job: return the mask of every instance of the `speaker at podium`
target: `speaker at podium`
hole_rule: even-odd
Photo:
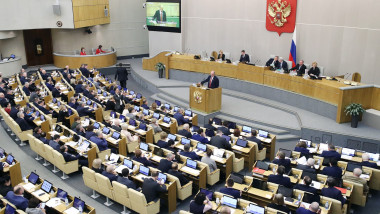
[[[190,94],[189,99],[190,107],[191,109],[206,113],[211,113],[216,112],[221,110],[222,88],[216,88],[212,89],[203,87],[201,87],[198,85],[191,85],[190,88]]]

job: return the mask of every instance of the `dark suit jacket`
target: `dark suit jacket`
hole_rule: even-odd
[[[281,64],[279,61],[279,69],[283,69],[284,71],[288,71],[288,65],[286,61],[283,61]]]
[[[143,157],[135,157],[132,159],[141,163],[145,166],[147,167],[152,165],[151,164],[151,163],[147,158]]]
[[[183,174],[178,171],[175,171],[171,169],[167,172],[170,174],[178,178],[180,182],[181,186],[182,186],[186,185],[189,181],[188,180]]]
[[[222,59],[222,61],[225,61],[225,54],[222,54],[222,56],[219,54],[218,53],[217,59]]]
[[[110,100],[108,100],[106,104],[106,108],[105,109],[106,111],[110,110],[115,111],[116,110],[115,107],[116,106],[115,102],[114,102]]]
[[[266,66],[271,66],[272,62],[273,64],[274,58],[271,58],[266,62]],[[280,69],[280,62],[277,60],[274,64],[275,69]]]
[[[79,158],[79,154],[77,155],[73,155],[69,153],[65,152],[63,153],[62,154],[66,162],[75,161],[73,160],[78,160]]]
[[[142,193],[145,195],[147,203],[151,203],[149,202],[154,201],[157,199],[158,199],[160,193],[168,191],[165,185],[159,185],[155,180],[151,178],[148,178],[144,180],[142,188]]]
[[[11,203],[17,207],[17,209],[19,209],[25,211],[25,210],[28,206],[28,200],[22,196],[19,196],[15,195],[13,191],[9,191],[5,197],[5,199],[6,199]]]
[[[95,135],[97,134],[92,131],[88,132],[86,132],[85,137],[86,139],[91,140],[89,139],[93,136],[97,136]]]
[[[305,74],[306,66],[304,65],[300,66],[302,65],[297,64],[296,66],[290,69],[291,70],[295,70],[297,71],[297,75],[299,76],[303,76],[301,75]]]
[[[113,125],[111,127],[118,132],[122,131],[121,130],[121,128],[117,126]]]
[[[172,162],[167,160],[168,159],[164,159],[164,158],[160,160],[160,163],[159,163],[157,168],[162,172],[165,173],[167,173],[172,166]]]
[[[162,140],[158,140],[157,142],[157,146],[159,146],[161,148],[167,148],[168,147],[168,143],[167,142]]]
[[[85,68],[81,68],[79,69],[82,73],[82,75],[83,75],[87,78],[89,78],[90,74],[89,70]]]
[[[217,76],[214,76],[211,83],[211,88],[209,82],[210,82],[211,76],[210,74],[206,79],[201,82],[202,85],[207,82],[208,89],[209,88],[213,89],[214,88],[218,88],[219,86],[219,80]]]
[[[320,69],[318,67],[314,68],[312,66],[308,72],[308,75],[313,74],[318,77],[319,77],[320,73]]]
[[[217,129],[220,130],[223,132],[223,135],[229,136],[231,133],[227,127],[221,126]]]
[[[95,136],[93,136],[89,139],[94,143],[97,144],[99,151],[103,151],[108,149],[108,145],[107,141],[103,138],[102,139],[98,138],[95,134]]]
[[[332,188],[328,187],[329,188],[323,188],[321,191],[321,195],[324,196],[331,198],[336,199],[342,202],[342,206],[343,206],[346,200],[343,196],[340,190],[337,189],[333,187]]]
[[[186,123],[189,123],[189,120],[184,118],[184,116],[180,113],[178,112],[173,115],[173,116],[177,121],[178,126],[180,126]]]
[[[301,207],[300,207],[296,210],[296,214],[316,214],[316,213],[311,211],[308,209]]]
[[[190,139],[192,136],[192,134],[188,131],[184,129],[180,130],[178,132],[179,135],[185,136],[185,137]]]
[[[75,86],[75,92],[77,93],[81,93],[85,90],[83,90],[83,85],[81,84],[79,84]]]
[[[104,175],[106,178],[107,176],[112,184],[112,181],[117,181],[118,177],[118,176],[111,173],[106,172],[108,171],[104,171],[103,170],[102,175]]]
[[[261,140],[255,137],[256,136],[252,136],[245,139],[249,141],[256,142],[258,146],[259,151],[260,150],[264,149],[263,148]]]
[[[87,116],[91,115],[92,111],[90,110],[88,109],[90,108],[84,107],[79,106],[76,110],[80,117]]]
[[[333,167],[326,167],[322,170],[321,174],[322,174],[334,177],[334,178],[341,179],[342,177],[342,169],[340,167],[336,166],[331,166]]]
[[[161,21],[160,10],[157,10],[155,13],[154,17],[153,15],[153,20],[160,21]],[[163,9],[162,14],[162,21],[166,22],[167,21],[166,14],[166,13]]]
[[[210,144],[220,149],[222,149],[231,150],[231,145],[227,142],[225,138],[217,135],[213,137],[212,137],[210,141]]]
[[[193,160],[199,160],[199,156],[194,152],[190,151],[190,152],[181,151],[180,154],[181,155],[191,158]]]
[[[128,80],[128,73],[126,69],[126,68],[119,67],[119,69],[118,67],[115,75],[115,80],[124,81],[124,80]],[[118,80],[117,78],[118,76]]]
[[[30,96],[30,90],[25,86],[24,85],[23,90],[27,96]]]
[[[196,140],[204,144],[208,144],[209,143],[208,139],[198,134],[194,134],[192,137],[192,139]]]
[[[137,188],[135,183],[127,178],[119,176],[117,179],[117,183],[118,182],[128,187],[129,188],[135,189],[136,190]]]
[[[273,175],[269,175],[268,180],[268,182],[270,182],[285,186],[286,187],[291,188],[292,186],[291,182],[289,177],[285,177],[281,175],[275,175],[271,174]]]
[[[301,154],[301,156],[306,156],[304,157],[309,158],[309,150],[305,148],[301,147],[295,147],[294,151],[300,152]]]
[[[362,163],[362,167],[363,166],[374,168],[377,169],[378,168],[376,163],[374,163],[367,161],[363,161]]]
[[[49,146],[53,148],[54,150],[59,151],[60,151],[60,144],[53,140],[50,140],[49,142]]]
[[[15,121],[17,118],[17,113],[20,111],[15,108],[15,107],[11,107],[10,115]]]
[[[284,166],[285,168],[286,173],[290,171],[291,166],[291,162],[290,159],[274,159],[272,162],[276,164]]]
[[[32,129],[32,127],[28,124],[26,120],[21,118],[18,118],[14,121],[19,124],[21,131],[24,131]]]
[[[307,172],[316,173],[316,170],[314,168],[310,168],[312,167],[307,165],[303,165],[299,164],[301,165],[297,165],[297,167],[295,168],[300,169]]]
[[[240,61],[241,62],[245,62],[249,63],[250,61],[249,55],[247,54],[243,55],[245,56],[241,55],[240,58],[239,62]]]
[[[315,194],[317,194],[317,189],[313,187],[307,186],[304,184],[296,184],[294,187],[294,189],[297,189],[308,192]]]
[[[335,158],[337,161],[340,160],[341,156],[338,152],[334,151],[323,151],[321,155],[320,156],[320,157],[329,158]]]
[[[204,128],[214,130],[212,131],[216,131],[216,128],[210,124],[206,124],[205,123]]]
[[[291,213],[290,209],[285,205],[280,205],[272,203],[271,203],[266,206],[274,209],[279,210],[283,212],[288,213],[288,214]]]
[[[226,187],[224,187],[220,189],[219,192],[232,196],[235,198],[241,198],[240,191],[232,188]]]

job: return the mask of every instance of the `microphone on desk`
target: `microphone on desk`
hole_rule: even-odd
[[[348,77],[344,79],[347,79],[353,74],[351,73],[347,76]]]

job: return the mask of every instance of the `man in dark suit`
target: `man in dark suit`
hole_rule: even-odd
[[[284,177],[283,175],[285,172],[285,168],[286,167],[279,165],[277,169],[277,175],[275,175],[273,174],[268,176],[268,182],[270,182],[285,186],[286,187],[291,188],[292,186],[291,182],[289,177]]]
[[[96,135],[96,133],[94,131],[94,127],[93,125],[89,125],[87,128],[87,130],[85,136],[86,139],[90,140],[91,137]]]
[[[82,75],[86,77],[87,78],[91,77],[90,76],[90,73],[88,69],[87,70],[87,65],[86,64],[82,64],[81,68],[79,70],[81,71]]]
[[[238,60],[242,63],[249,63],[250,62],[250,58],[248,54],[245,53],[245,50],[242,50],[241,53],[240,60]]]
[[[113,165],[108,165],[105,171],[102,172],[102,176],[103,175],[108,178],[109,178],[109,179],[112,184],[112,181],[117,181],[118,178],[117,173],[115,170],[115,166]]]
[[[309,158],[307,161],[307,164],[306,165],[298,164],[296,168],[299,169],[303,170],[304,171],[312,173],[316,173],[316,170],[314,168],[315,160],[313,158]]]
[[[157,168],[161,171],[161,172],[166,173],[172,168],[172,162],[175,156],[174,154],[170,153],[169,152],[166,156],[166,159],[162,158],[159,163]]]
[[[18,103],[17,105],[12,107],[10,113],[9,113],[11,117],[15,120],[18,118],[17,115],[17,114],[19,111],[21,107]]]
[[[18,117],[15,121],[20,127],[21,131],[24,131],[33,129],[24,118],[24,113],[20,111],[20,112],[17,113],[17,117]]]
[[[75,92],[78,93],[82,93],[84,91],[83,86],[83,82],[80,80],[79,80],[77,85],[75,87]]]
[[[234,182],[234,180],[230,178],[226,181],[227,187],[224,187],[219,190],[219,192],[220,192],[227,195],[233,196],[235,198],[241,198],[241,191],[237,190],[233,188]]]
[[[342,169],[338,166],[337,165],[337,160],[333,158],[334,159],[330,159],[330,166],[326,167],[324,167],[321,173],[322,174],[333,177],[339,181],[341,180],[342,176]]]
[[[26,82],[24,86],[23,87],[23,91],[25,92],[26,96],[30,96],[30,92],[31,93],[29,89],[29,82]]]
[[[320,207],[319,209],[319,204],[318,202],[314,202],[310,204],[308,208],[303,204],[299,205],[301,206],[296,210],[296,214],[316,214],[321,212]]]
[[[362,166],[364,166],[376,169],[378,168],[377,164],[374,162],[369,162],[369,155],[366,153],[365,152],[362,156]]]
[[[297,72],[297,76],[301,76],[305,74],[306,66],[305,67],[304,62],[305,61],[301,60],[299,62],[299,64],[298,64],[294,67],[290,69],[290,71],[295,70]]]
[[[263,149],[262,141],[256,137],[257,135],[257,131],[253,129],[252,128],[251,135],[251,136],[246,138],[247,141],[251,141],[254,142],[258,145],[258,149],[261,150]]]
[[[49,115],[47,114],[52,114],[53,112],[53,110],[50,110],[50,111],[46,109],[46,104],[45,106],[44,100],[39,100],[37,105],[36,107],[43,112],[43,113]]]
[[[49,146],[53,148],[55,150],[59,152],[60,151],[60,147],[61,147],[59,142],[60,140],[60,135],[56,134],[57,135],[54,135],[52,139],[49,142]]]
[[[340,160],[341,156],[336,150],[335,152],[335,146],[331,144],[329,144],[328,151],[323,151],[321,155],[319,156],[322,157],[330,159],[336,159],[338,161]]]
[[[167,20],[166,16],[166,12],[163,10],[163,6],[161,5],[159,10],[156,11],[154,17],[153,15],[153,20],[160,22],[166,22]]]
[[[172,163],[172,169],[169,170],[168,173],[178,178],[180,182],[181,186],[182,186],[186,185],[189,181],[188,180],[182,173],[178,171],[178,163],[174,163],[176,162]]]
[[[45,72],[47,71],[43,69],[39,70],[41,71],[41,75],[42,79],[46,81],[47,79],[50,75]]]
[[[215,71],[211,71],[210,75],[204,80],[198,84],[204,85],[203,84],[207,82],[208,88],[215,89],[213,88],[218,88],[219,86],[219,81],[218,77],[215,76]]]
[[[278,56],[273,57],[275,58],[271,58],[266,62],[266,66],[270,66],[275,69],[279,69],[279,66],[280,64],[278,60]]]
[[[88,160],[86,159],[82,159],[81,157],[81,153],[79,153],[75,155],[69,153],[68,151],[68,147],[65,145],[64,145],[60,147],[60,151],[63,156],[65,161],[68,162],[78,160],[78,163],[82,166],[88,166]]]
[[[211,124],[213,124],[213,118],[210,118],[207,125],[206,123],[204,126],[204,128],[209,129],[215,131],[216,131],[216,127],[215,127]]]
[[[193,160],[199,160],[199,156],[195,153],[196,152],[190,151],[190,146],[191,145],[187,144],[185,145],[184,146],[184,151],[181,151],[180,154],[181,155],[191,158]]]
[[[153,201],[155,201],[159,198],[159,194],[167,191],[166,185],[165,185],[163,180],[157,181],[158,177],[158,171],[153,171],[151,175],[151,178],[148,178],[144,180],[142,188],[142,193],[145,195],[147,203],[149,203]]]
[[[132,159],[135,161],[142,163],[143,165],[147,167],[152,165],[152,163],[145,157],[144,156],[141,150],[139,149],[135,149],[135,157]]]
[[[160,140],[157,141],[157,146],[159,146],[161,148],[166,148],[168,147],[168,143],[166,141],[167,137],[167,133],[165,132],[161,132],[160,135]]]
[[[228,125],[228,121],[223,121],[222,126],[218,127],[218,130],[222,131],[223,135],[229,136],[231,133],[229,130]]]
[[[183,129],[182,129],[178,131],[178,134],[186,137],[187,138],[191,139],[192,137],[192,135],[190,131],[189,124],[188,125],[187,123],[183,125]]]
[[[194,134],[192,137],[192,139],[196,140],[204,144],[208,144],[209,142],[210,141],[206,138],[204,130],[201,128],[200,127],[197,131],[197,134]]]
[[[1,107],[6,108],[4,107],[8,107],[7,106],[9,102],[10,101],[6,98],[5,97],[4,93],[0,92],[0,103]]]
[[[312,182],[312,180],[309,176],[305,176],[303,180],[304,185],[300,183],[295,185],[294,188],[295,189],[297,189],[308,192],[315,194],[317,194],[317,189],[313,187],[310,186]]]
[[[231,150],[231,146],[226,140],[224,137],[222,137],[223,134],[221,130],[218,130],[216,135],[215,136],[211,138],[210,143],[212,145],[220,149],[222,149]]]
[[[128,168],[124,168],[121,172],[121,175],[123,176],[118,176],[117,181],[118,182],[126,186],[128,187],[126,188],[131,188],[136,190],[137,189],[136,185],[133,181],[128,178],[129,174],[129,170]]]
[[[126,69],[122,67],[122,63],[119,63],[119,69],[118,67],[115,75],[115,79],[117,82],[117,80],[119,81],[122,88],[126,88],[126,82],[128,79],[128,73]]]
[[[89,117],[93,118],[94,114],[88,107],[85,107],[85,103],[83,102],[78,102],[79,105],[77,109],[76,109],[78,114],[79,114],[80,117],[86,116],[90,116]]]
[[[328,177],[327,182],[328,188],[323,188],[321,191],[321,195],[324,196],[335,199],[341,201],[342,205],[343,206],[346,201],[346,200],[343,196],[340,190],[339,190],[334,187],[336,184],[336,180],[332,177]]]
[[[279,59],[279,69],[285,70],[284,71],[284,72],[288,72],[288,65],[286,61],[285,62],[281,56]]]
[[[98,131],[95,136],[93,136],[89,139],[98,146],[99,151],[103,151],[108,149],[108,144],[106,140],[105,140],[102,132],[100,131]]]
[[[15,208],[25,211],[28,206],[28,200],[23,196],[24,192],[24,188],[20,185],[18,185],[14,187],[13,191],[8,192],[4,199],[6,199],[11,203],[17,207]]]
[[[277,156],[273,161],[273,163],[279,165],[280,167],[280,165],[285,167],[285,171],[286,173],[290,171],[291,167],[291,163],[290,159],[285,159],[285,153],[283,151],[279,151],[277,154]]]
[[[183,109],[179,109],[173,116],[177,121],[178,126],[180,126],[186,123],[189,123],[190,122],[189,119],[185,118],[183,114],[184,110],[183,112]]]
[[[118,132],[121,132],[120,121],[120,119],[114,119],[114,122],[112,126],[111,127]]]

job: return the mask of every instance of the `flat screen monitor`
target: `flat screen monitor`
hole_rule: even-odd
[[[81,101],[82,99],[82,102],[86,102],[86,101],[85,97],[82,97]]]
[[[113,131],[112,138],[115,138],[113,139],[118,140],[120,137],[120,133],[119,133],[115,131],[114,133]]]
[[[192,132],[196,132],[201,128],[199,126],[193,125],[192,128]]]
[[[101,89],[98,89],[98,94],[101,94],[102,93]]]
[[[261,130],[260,129],[258,133],[260,137],[267,138],[269,133],[265,131]]]
[[[70,132],[68,129],[64,129],[63,131],[63,135],[66,137],[70,137],[71,133]]]
[[[14,157],[10,154],[9,154],[6,159],[6,161],[10,166],[14,161]]]
[[[186,162],[186,166],[191,168],[196,169],[197,167],[197,162],[190,159],[187,159]]]
[[[251,203],[249,205],[249,209],[248,213],[255,214],[264,214],[265,212],[265,208]]]
[[[90,142],[86,141],[83,141],[80,146],[80,150],[84,151],[85,150],[90,146]]]
[[[91,106],[91,100],[87,100],[86,104],[89,106],[90,104]]]
[[[355,154],[355,150],[353,149],[346,148],[342,148],[342,153],[343,155],[354,156]]]
[[[107,92],[103,92],[103,96],[106,97],[107,97]]]
[[[257,167],[260,169],[264,170],[268,170],[269,169],[269,165],[266,163],[262,161],[257,161],[256,166]]]
[[[147,131],[147,125],[145,123],[141,122],[140,121],[139,129],[145,131]]]
[[[113,111],[110,112],[110,117],[112,118],[116,118],[116,113]]]
[[[39,178],[39,175],[35,174],[37,173],[32,172],[31,173],[28,178],[28,182],[32,183],[34,186],[36,184]]]
[[[349,162],[347,165],[346,171],[353,172],[355,168],[357,168],[362,169],[362,168],[361,164],[357,163],[355,163]]]
[[[163,180],[164,182],[165,183],[167,179],[167,175],[163,174],[164,173],[159,172],[158,176],[158,180]]]
[[[57,102],[57,99],[55,98],[53,98],[52,102],[55,103]]]
[[[285,157],[290,158],[291,158],[292,151],[290,150],[285,149],[281,148],[278,150],[284,152],[285,156]]]
[[[197,145],[197,149],[205,152],[207,149],[207,148],[206,144],[198,143]]]
[[[279,185],[278,189],[278,193],[280,193],[285,197],[291,197],[293,193],[293,189],[291,188],[286,187],[281,185]]]
[[[229,142],[231,138],[230,136],[222,135],[222,137],[226,139],[227,142]]]
[[[141,142],[140,145],[140,147],[139,147],[141,150],[148,151],[148,144]]]
[[[57,197],[61,199],[66,199],[68,195],[68,193],[67,192],[62,190],[63,189],[58,188],[57,191]]]
[[[123,162],[123,165],[129,168],[129,169],[133,169],[133,161],[129,160],[130,159],[125,158]]]
[[[146,9],[147,13],[146,18],[146,24],[149,31],[155,31],[172,32],[181,33],[181,0],[147,0],[146,5]]]
[[[134,119],[130,119],[129,121],[129,125],[134,126],[136,126],[136,121]]]
[[[49,193],[50,193],[53,186],[51,183],[46,180],[44,180],[44,182],[42,184],[41,188],[44,192]]]
[[[252,131],[251,127],[245,126],[243,126],[242,129],[243,132],[250,134]]]
[[[94,110],[97,106],[97,105],[94,101],[93,106]]]
[[[175,106],[173,110],[174,112],[178,112],[179,108],[178,106]]]
[[[110,132],[110,129],[106,127],[104,127],[102,131],[104,135],[105,133],[107,136]]]
[[[123,115],[120,115],[119,118],[122,122],[125,122],[125,118],[127,118]]]
[[[142,165],[140,165],[139,170],[140,173],[147,176],[149,175],[149,168]]]
[[[141,111],[140,110],[140,107],[138,106],[134,106],[134,110],[137,112]]]
[[[213,198],[213,192],[209,190],[202,188],[200,188],[200,192],[204,194],[205,194],[206,198],[207,197],[211,202]]]
[[[139,93],[137,93],[136,97],[137,99],[141,99],[142,97],[143,96]]]
[[[303,172],[301,177],[302,179],[306,176],[310,177],[313,181],[318,181],[317,178],[317,174],[315,173],[304,171]]]
[[[93,126],[95,129],[99,129],[100,125],[98,122],[95,122],[93,125]]]
[[[248,142],[246,140],[238,139],[236,143],[236,145],[244,148],[246,147]]]
[[[59,106],[60,108],[61,103],[59,100],[57,103],[58,108]]]
[[[71,116],[72,114],[72,109],[68,108],[68,115]]]
[[[176,135],[170,134],[168,134],[168,139],[175,141],[176,139]]]
[[[147,116],[149,115],[149,110],[148,109],[144,109],[143,112],[144,115]]]
[[[155,102],[158,107],[161,106],[161,101],[157,100],[155,100]]]
[[[237,208],[237,199],[234,198],[230,196],[224,195],[223,194],[222,202],[223,200],[223,205],[225,205],[233,208]]]
[[[45,119],[44,115],[40,115],[40,119],[41,121],[45,121]]]
[[[39,111],[36,111],[35,114],[36,117],[38,117],[40,113]]]
[[[172,120],[168,117],[164,117],[163,121],[166,123],[170,123],[171,121]]]
[[[192,117],[192,111],[190,110],[186,110],[185,112],[185,116]]]
[[[181,144],[186,145],[186,144],[190,144],[190,139],[185,138],[181,138]]]
[[[303,139],[300,139],[300,142],[305,142],[307,146],[307,147],[311,147],[312,143],[311,141]]]
[[[366,153],[369,155],[369,159],[376,162],[379,161],[379,157],[380,155],[377,153]]]
[[[170,110],[171,108],[170,104],[166,103],[165,106],[166,109]]]
[[[85,207],[85,202],[82,200],[76,197],[74,198],[73,207],[79,210],[79,207],[82,207],[83,211]]]
[[[156,118],[158,120],[160,117],[159,113],[154,113],[153,116],[153,118]]]
[[[134,95],[135,93],[132,89],[129,93],[130,95]]]
[[[9,204],[6,204],[5,210],[4,214],[15,214],[16,213],[16,209]]]

